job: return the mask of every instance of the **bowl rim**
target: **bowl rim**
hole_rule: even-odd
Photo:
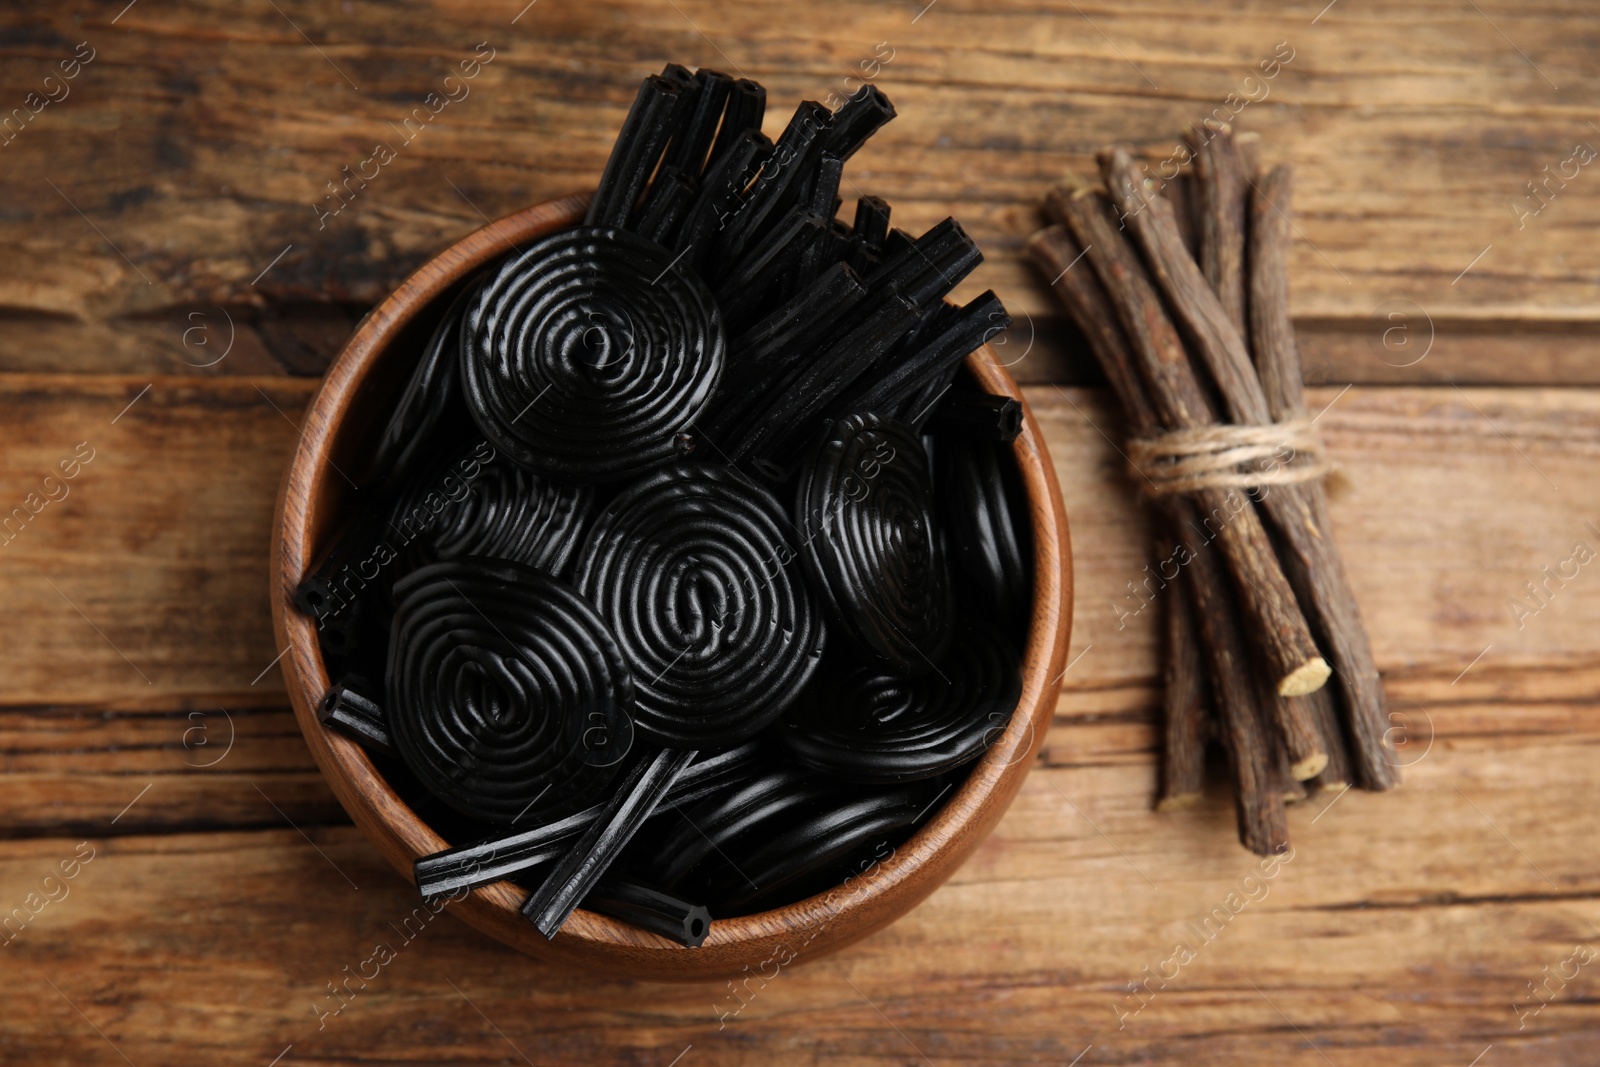
[[[801,956],[815,958],[837,950],[896,920],[943,883],[989,833],[1020,788],[1053,716],[1071,631],[1073,582],[1068,523],[1049,453],[1021,390],[986,342],[965,364],[985,389],[1017,399],[1023,408],[1023,429],[1012,448],[1027,495],[1034,550],[1034,605],[1023,660],[1022,696],[1006,729],[945,804],[904,843],[834,888],[793,904],[748,916],[715,920],[704,946],[691,950],[628,924],[579,909],[548,942],[518,912],[526,892],[504,880],[447,900],[464,921],[502,942],[539,958],[563,961],[594,971],[635,978],[690,979],[731,976],[749,970],[755,961],[782,966]],[[293,589],[316,559],[311,538],[335,470],[327,457],[352,402],[400,332],[455,282],[524,242],[581,223],[587,193],[529,206],[477,229],[419,267],[358,323],[305,410],[302,431],[279,492],[273,529],[269,592],[284,681],[302,734],[329,785],[353,821],[409,883],[415,858],[450,846],[397,795],[360,745],[322,726],[315,710],[329,684],[313,621],[293,607]],[[835,899],[855,879],[854,899]]]

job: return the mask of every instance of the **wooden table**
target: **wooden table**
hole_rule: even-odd
[[[5,930],[0,1061],[15,1063],[755,1063],[1591,1064],[1600,1059],[1595,974],[1600,707],[1600,359],[1599,171],[1578,162],[1600,145],[1599,39],[1587,4],[1490,0],[1211,5],[924,1],[505,0],[405,5],[71,0],[0,16],[0,106],[41,109],[0,127],[0,509],[26,508],[1,539],[0,914],[26,917]],[[488,218],[593,183],[636,82],[668,59],[738,71],[769,86],[776,127],[796,100],[853,88],[866,69],[902,113],[850,166],[853,185],[889,198],[910,230],[956,213],[990,258],[957,295],[995,287],[1018,316],[1004,347],[1049,438],[1074,528],[1078,585],[1072,666],[1044,755],[1000,829],[952,881],[901,923],[843,954],[729,988],[594,981],[537,965],[448,918],[430,925],[334,1016],[330,989],[395,934],[416,896],[349,824],[310,762],[280,687],[265,595],[270,512],[302,410],[353,321],[423,259]],[[1234,121],[1299,170],[1293,297],[1320,422],[1340,467],[1334,520],[1396,712],[1406,783],[1394,794],[1321,797],[1292,811],[1293,855],[1264,879],[1237,845],[1224,788],[1195,811],[1153,815],[1158,609],[1118,619],[1149,543],[1117,456],[1118,420],[1042,282],[1018,256],[1046,188],[1118,137],[1161,157],[1184,125],[1214,113],[1232,93],[1254,97]],[[481,41],[479,77],[407,142],[403,121]],[[323,198],[383,142],[396,157],[340,201]],[[1262,60],[1288,53],[1273,80],[1245,82]],[[1197,951],[1173,973],[1180,938]],[[45,483],[62,459],[77,476]]]

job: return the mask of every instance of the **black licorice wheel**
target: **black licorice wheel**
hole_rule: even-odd
[[[635,678],[637,706],[634,720],[644,736],[660,744],[694,748],[735,744],[774,722],[803,687],[821,657],[825,630],[796,562],[784,515],[775,498],[730,467],[693,463],[659,471],[623,491],[596,518],[576,565],[574,582],[611,626]]]
[[[478,555],[524,563],[555,577],[564,574],[593,510],[594,487],[559,482],[532,472],[497,454],[487,441],[480,441],[427,468],[407,485],[394,504],[388,534],[404,544],[410,567]]]
[[[389,653],[386,712],[394,745],[408,767],[429,790],[460,812],[493,824],[533,824],[581,809],[603,797],[632,741],[633,681],[610,630],[591,605],[566,584],[520,564],[481,558],[428,565],[401,579],[395,586],[396,607]]]
[[[844,874],[838,870],[888,854],[875,846],[886,839],[896,839],[926,811],[927,789],[915,785],[878,790],[818,777],[798,767],[778,767],[686,810],[659,843],[652,878],[669,892],[704,901],[715,915],[730,915],[795,898],[837,882]]]
[[[932,516],[932,492],[925,453],[920,438],[899,422],[868,413],[837,419],[801,471],[796,507],[805,570],[835,623],[853,646],[908,676],[931,671],[948,644],[953,622],[953,599],[945,560]]]
[[[1031,537],[1023,487],[1004,445],[954,432],[939,435],[934,450],[934,465],[943,522],[955,564],[964,580],[962,593],[987,612],[992,620],[1014,636],[1026,630],[1032,596]]]
[[[852,875],[865,875],[874,864],[892,856],[892,847],[902,840],[926,811],[932,796],[912,787],[885,792],[839,794],[820,812],[747,840],[747,848],[730,857],[740,870],[722,872],[722,878],[707,887],[705,897],[723,916],[759,911],[823,891]]]
[[[398,400],[378,442],[369,482],[385,490],[393,489],[427,463],[428,450],[437,446],[437,437],[455,423],[468,424],[459,379],[462,326],[467,308],[483,285],[483,277],[474,278],[452,301],[430,339]]]
[[[628,231],[582,227],[550,235],[504,264],[473,301],[466,314],[461,380],[474,421],[497,448],[524,466],[558,479],[608,483],[632,476],[693,450],[695,422],[712,398],[723,367],[725,345],[720,312],[701,279],[659,245]]]
[[[838,777],[871,783],[925,779],[973,760],[1000,736],[1020,699],[1021,683],[1018,652],[996,627],[976,618],[960,626],[936,669],[910,679],[876,666],[828,663],[787,716],[780,735],[795,759],[805,766]]]

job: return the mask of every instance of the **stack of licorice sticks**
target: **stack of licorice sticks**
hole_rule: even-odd
[[[1219,736],[1232,767],[1241,842],[1263,856],[1289,847],[1285,805],[1329,787],[1385,790],[1399,783],[1383,693],[1364,627],[1329,528],[1322,477],[1327,470],[1303,399],[1301,369],[1288,307],[1287,270],[1291,175],[1286,165],[1261,175],[1232,130],[1206,127],[1188,136],[1193,167],[1162,183],[1120,146],[1098,155],[1102,185],[1057,189],[1046,205],[1055,224],[1032,237],[1029,252],[1081,330],[1124,410],[1132,480],[1152,500],[1166,613],[1165,700],[1159,810],[1189,807],[1202,795],[1208,738]]]

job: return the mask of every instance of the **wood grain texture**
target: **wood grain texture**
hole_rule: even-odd
[[[135,1063],[268,1061],[293,1044],[286,1062],[523,1062],[508,1042],[534,1063],[668,1063],[692,1044],[684,1062],[923,1063],[1066,1063],[1093,1044],[1083,1063],[1330,1063],[1467,1064],[1490,1043],[1501,1062],[1585,1064],[1598,1035],[1587,970],[1521,1031],[1512,1006],[1530,981],[1592,939],[1600,888],[1587,852],[1591,821],[1563,798],[1592,788],[1600,719],[1583,703],[1545,706],[1558,735],[1485,734],[1472,701],[1457,701],[1444,679],[1429,704],[1436,730],[1432,752],[1407,769],[1407,785],[1388,796],[1354,794],[1290,811],[1296,853],[1270,880],[1233,843],[1226,798],[1216,793],[1195,809],[1156,817],[1147,810],[1154,779],[1149,724],[1100,725],[1106,754],[1083,760],[1088,724],[1053,733],[1044,759],[1072,759],[1032,774],[1003,824],[947,886],[900,922],[839,956],[750,979],[737,998],[724,982],[675,985],[591,980],[526,959],[446,915],[396,931],[418,904],[353,828],[151,837],[93,840],[97,858],[8,945],[8,1056],[19,1062],[117,1062],[90,1022]],[[0,904],[13,908],[82,837],[13,842],[0,865]],[[339,1007],[325,986],[359,970],[380,942],[395,947],[393,960],[318,1030],[318,1010]],[[1135,1016],[1127,987],[1170,956],[1179,938],[1197,953]],[[1233,892],[1255,896],[1207,939],[1192,929]],[[181,979],[151,972],[151,954],[185,961]],[[74,962],[69,946],[94,944],[94,967]],[[1527,768],[1538,767],[1545,789],[1528,789]]]
[[[1434,0],[1375,10],[1342,3],[1324,15],[1269,3],[1102,6],[1044,14],[1020,0],[977,6],[944,1],[912,23],[921,5],[815,2],[798,14],[779,0],[672,8],[623,0],[507,10],[455,1],[330,9],[302,2],[252,8],[197,0],[90,16],[64,10],[11,14],[0,92],[14,107],[81,40],[98,50],[61,103],[50,105],[4,148],[2,242],[23,252],[0,263],[1,355],[5,368],[177,374],[204,358],[183,344],[190,313],[233,312],[242,340],[214,373],[316,373],[337,350],[342,331],[309,320],[304,305],[369,307],[432,253],[493,217],[594,183],[641,72],[671,59],[717,66],[763,80],[772,92],[771,134],[801,97],[823,98],[869,62],[901,113],[848,168],[849,182],[892,201],[899,224],[919,229],[954,211],[991,258],[956,293],[961,300],[993,287],[1048,340],[1064,333],[1047,294],[1021,257],[1041,192],[1069,172],[1093,172],[1092,152],[1112,140],[1129,139],[1158,162],[1175,152],[1184,129],[1248,92],[1234,123],[1263,136],[1264,162],[1293,161],[1302,172],[1299,231],[1291,262],[1296,318],[1335,321],[1367,338],[1382,335],[1380,304],[1410,299],[1438,323],[1547,321],[1595,335],[1599,181],[1584,167],[1534,216],[1527,185],[1597,136],[1584,119],[1600,105],[1580,0],[1549,4],[1532,13],[1505,2],[1463,6]],[[464,100],[446,106],[340,214],[320,225],[314,206],[371,152],[479,41],[496,51]],[[1330,381],[1390,372],[1361,344]],[[1283,43],[1294,54],[1273,79],[1242,85]],[[1593,373],[1554,352],[1553,374]],[[1061,354],[1047,342],[1038,361]]]
[[[1519,230],[1527,184],[1599,136],[1592,11],[1582,0],[1307,4],[918,2],[409,2],[381,6],[139,1],[0,12],[0,115],[85,39],[98,56],[0,155],[0,486],[10,509],[80,440],[100,450],[71,489],[0,553],[0,769],[0,921],[85,839],[99,855],[7,945],[3,1061],[123,1063],[198,1063],[325,1062],[729,1063],[1188,1063],[1585,1065],[1599,1040],[1591,966],[1532,1017],[1528,985],[1598,936],[1593,838],[1600,606],[1587,564],[1519,623],[1508,602],[1594,534],[1600,393],[1600,382],[1596,174],[1587,166]],[[957,295],[995,288],[1019,320],[1000,350],[1040,418],[1072,516],[1079,588],[1072,666],[1038,767],[997,831],[947,885],[899,923],[828,960],[786,968],[744,1007],[726,986],[635,985],[578,978],[529,961],[445,916],[319,1032],[313,1006],[415,907],[410,891],[340,813],[284,709],[273,644],[263,595],[272,497],[298,433],[254,392],[260,387],[294,423],[358,319],[418,264],[492,217],[594,183],[639,76],[671,59],[759,77],[785,105],[840,89],[882,41],[895,53],[876,78],[901,112],[846,173],[914,230],[955,212],[990,257]],[[1299,169],[1290,288],[1314,410],[1344,471],[1330,508],[1409,761],[1401,790],[1292,807],[1296,859],[1120,1031],[1128,988],[1248,872],[1221,788],[1187,811],[1155,815],[1159,614],[1127,599],[1150,544],[1107,438],[1121,435],[1084,350],[1021,254],[1042,192],[1120,138],[1160,161],[1283,40],[1296,54],[1235,125],[1262,134],[1262,162]],[[311,206],[482,40],[499,50],[465,101],[451,106],[322,231]],[[182,742],[190,711],[232,710],[239,740],[215,768]],[[48,576],[152,680],[149,686],[41,578]],[[164,395],[172,406],[146,425],[140,411]]]

